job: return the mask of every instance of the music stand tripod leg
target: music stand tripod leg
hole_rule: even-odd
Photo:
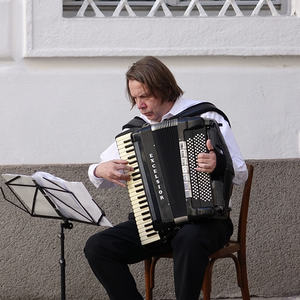
[[[60,240],[61,244],[61,255],[59,263],[60,263],[61,273],[61,300],[65,300],[66,298],[65,277],[65,268],[66,262],[65,264],[64,249],[64,240],[65,238],[64,233],[64,229],[71,229],[73,228],[73,224],[71,223],[66,219],[61,224],[61,231],[59,235]]]

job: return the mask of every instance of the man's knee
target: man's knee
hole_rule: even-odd
[[[188,224],[187,226],[178,232],[172,241],[172,247],[175,252],[178,250],[180,252],[182,251],[186,253],[186,254],[195,252],[199,254],[199,256],[202,252],[204,255],[208,255],[207,242],[206,238],[199,232],[199,228],[195,227],[195,225],[190,225]]]
[[[87,259],[89,259],[90,258],[92,253],[93,253],[94,245],[92,244],[94,244],[91,239],[93,238],[91,236],[87,241],[84,248],[84,253]]]
[[[195,242],[195,238],[191,232],[187,230],[180,230],[173,239],[172,242],[172,248],[180,247],[181,248],[190,248]]]
[[[95,259],[95,257],[99,256],[101,252],[101,244],[102,246],[101,240],[101,236],[98,234],[97,234],[90,236],[86,243],[84,249],[84,253],[87,259],[90,261],[94,259]]]

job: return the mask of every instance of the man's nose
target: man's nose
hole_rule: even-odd
[[[142,99],[138,98],[136,100],[136,104],[138,108],[138,109],[142,109],[145,108],[145,103]]]

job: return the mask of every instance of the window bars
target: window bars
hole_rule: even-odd
[[[132,17],[176,17],[180,16],[185,17],[192,17],[197,16],[204,17],[215,16],[219,17],[230,16],[236,16],[240,17],[247,16],[285,16],[293,14],[293,0],[205,0],[142,0],[122,0],[118,1],[114,0],[63,0],[63,9],[65,17],[123,17],[127,16]]]

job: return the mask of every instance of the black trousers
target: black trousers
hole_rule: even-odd
[[[154,243],[149,246],[141,246],[137,229],[134,220],[130,220],[96,234],[90,237],[87,242],[84,251],[91,268],[98,279],[106,290],[111,300],[122,300],[126,299],[135,300],[141,300],[143,298],[137,289],[135,281],[127,265],[139,262],[154,255],[169,251],[173,251],[175,292],[177,300],[198,300],[200,295],[203,278],[209,255],[225,245],[228,241],[232,233],[233,229],[232,222],[229,220],[204,220],[195,224],[187,224],[181,227],[173,238],[166,242],[158,242]]]

